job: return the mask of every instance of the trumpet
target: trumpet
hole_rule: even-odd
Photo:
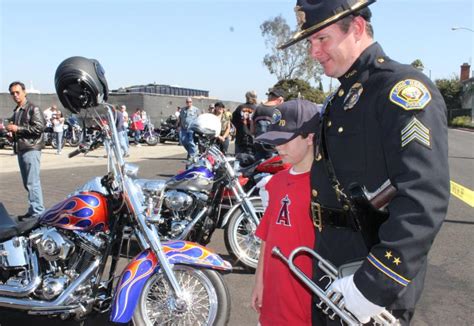
[[[278,247],[273,247],[272,254],[279,257],[285,263],[286,263],[293,274],[299,279],[321,300],[316,306],[333,321],[337,316],[346,324],[350,326],[357,326],[362,325],[357,318],[352,315],[345,307],[345,303],[341,294],[328,290],[333,281],[339,278],[339,271],[334,265],[320,256],[319,254],[307,247],[302,246],[295,249],[291,252],[288,258],[284,256]],[[302,253],[306,253],[316,260],[318,266],[325,274],[320,280],[327,278],[329,282],[324,290],[315,283],[294,264],[295,257]],[[397,326],[401,324],[389,311],[385,310],[377,316],[372,317],[374,325],[391,326]]]

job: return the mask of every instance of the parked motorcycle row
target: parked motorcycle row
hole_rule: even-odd
[[[55,80],[57,92],[62,104],[74,113],[87,110],[99,124],[84,136],[69,157],[93,151],[103,144],[107,154],[107,171],[85,183],[62,201],[45,211],[38,221],[29,221],[17,224],[4,209],[0,209],[0,307],[20,310],[31,315],[84,319],[92,312],[108,313],[111,322],[139,325],[225,325],[229,320],[231,305],[229,291],[221,275],[232,271],[232,265],[206,247],[217,228],[223,229],[226,248],[237,263],[250,270],[256,269],[260,244],[255,232],[263,212],[261,199],[255,195],[256,185],[261,178],[285,168],[278,157],[245,165],[234,157],[225,156],[214,143],[215,131],[196,128],[195,133],[203,151],[185,170],[166,180],[138,178],[139,167],[124,161],[114,120],[112,105],[107,104],[107,85],[98,61],[73,56],[65,61],[57,68]],[[139,253],[120,271],[118,262],[132,240],[139,248]],[[84,134],[72,129],[72,135]]]

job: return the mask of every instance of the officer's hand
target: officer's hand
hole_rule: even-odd
[[[359,291],[355,284],[353,280],[353,275],[349,275],[351,276],[344,277],[333,282],[329,289],[329,295],[333,292],[342,294],[346,309],[350,311],[360,322],[364,324],[370,321],[371,317],[375,316],[381,313],[384,309],[384,307],[379,306],[371,302],[365,298],[363,294]]]

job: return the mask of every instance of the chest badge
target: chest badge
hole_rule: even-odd
[[[344,109],[345,111],[350,110],[354,107],[359,100],[361,95],[363,91],[363,87],[361,83],[355,83],[350,89],[344,101]]]

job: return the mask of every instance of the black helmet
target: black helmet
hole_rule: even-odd
[[[104,101],[108,99],[108,86],[105,78],[104,71],[100,63],[94,59],[90,59],[78,56],[65,59],[57,68],[55,76],[55,82],[56,92],[62,105],[67,109],[74,113],[78,113],[81,109],[85,109],[96,106]]]

